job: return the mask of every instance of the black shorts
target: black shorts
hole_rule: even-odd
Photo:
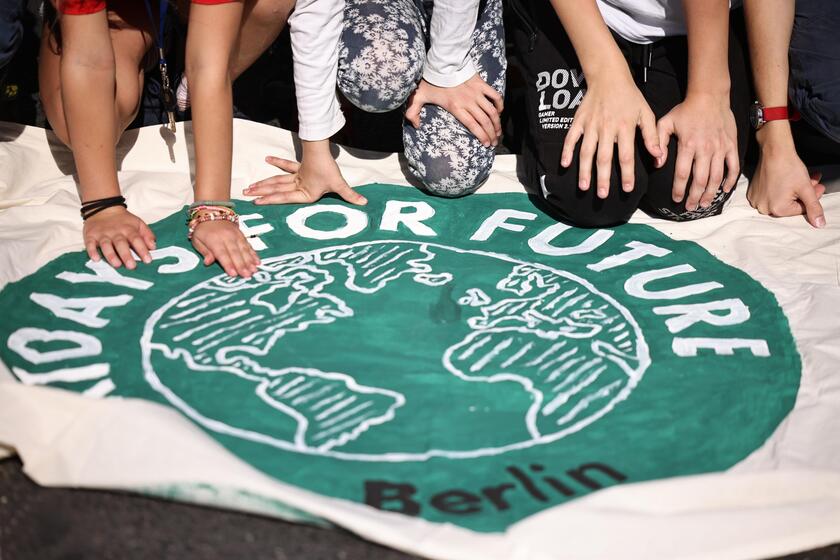
[[[692,220],[720,213],[730,194],[720,189],[710,207],[686,211],[685,202],[676,203],[671,199],[677,151],[677,138],[672,136],[668,151],[668,160],[662,168],[656,169],[637,130],[635,158],[635,189],[628,194],[621,190],[618,154],[614,154],[608,198],[597,198],[595,186],[597,175],[593,167],[593,188],[582,192],[578,187],[579,142],[571,165],[567,169],[559,165],[563,144],[576,110],[586,92],[585,78],[573,47],[550,3],[543,0],[510,0],[513,36],[526,86],[527,130],[523,146],[524,178],[534,191],[541,192],[559,218],[581,227],[602,227],[625,223],[639,207],[655,216],[677,221]],[[684,100],[688,81],[688,47],[686,36],[665,38],[650,45],[638,45],[613,35],[632,72],[636,83],[658,120]],[[743,163],[749,137],[749,110],[752,98],[742,12],[732,11],[729,47],[729,67],[731,79],[731,106],[737,122],[739,156]]]

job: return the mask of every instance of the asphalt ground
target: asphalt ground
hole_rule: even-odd
[[[39,487],[24,474],[19,459],[0,460],[0,560],[125,560],[144,559],[167,560],[231,560],[235,559],[310,560],[411,560],[415,557],[375,545],[337,528],[323,528],[290,523],[266,517],[179,503],[120,492]]]
[[[18,459],[0,460],[0,560],[132,560],[136,559],[175,560],[228,560],[232,559],[299,560],[412,560],[416,557],[375,545],[338,528],[323,528],[290,523],[266,517],[168,501],[120,492],[40,487],[27,478]],[[785,560],[840,560],[840,544],[786,557]]]

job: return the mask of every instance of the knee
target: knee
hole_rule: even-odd
[[[427,192],[436,196],[447,197],[458,197],[473,193],[483,185],[489,177],[495,157],[495,148],[485,147],[461,125],[457,121],[452,115],[435,106],[426,105],[421,112],[421,125],[417,130],[407,122],[403,129],[403,140],[406,158],[411,172],[422,184]]]
[[[462,197],[473,193],[481,187],[488,179],[492,165],[492,159],[484,164],[474,168],[460,169],[448,158],[443,157],[439,158],[425,158],[419,162],[410,162],[410,168],[413,174],[422,185],[425,191],[435,196],[450,198]]]
[[[577,206],[572,206],[560,203],[549,196],[546,201],[554,215],[558,218],[578,228],[595,229],[613,227],[627,223],[634,212],[636,207],[615,207],[608,209],[600,209],[594,210]]]
[[[628,212],[608,213],[605,212],[589,215],[580,216],[570,222],[579,228],[593,229],[613,227],[627,223],[632,215],[632,210]]]
[[[399,22],[405,27],[395,31],[382,25],[372,27],[366,23],[357,21],[361,16],[350,16],[345,10],[345,26],[340,40],[337,85],[344,96],[357,107],[368,112],[388,112],[399,108],[407,99],[421,78],[425,61],[425,43],[420,29],[412,27],[408,22]],[[392,18],[394,14],[384,14],[383,19]]]
[[[367,112],[382,113],[396,110],[404,104],[418,83],[422,74],[423,58],[418,57],[404,58],[405,55],[396,54],[382,59],[377,53],[379,49],[372,47],[365,47],[353,53],[351,49],[344,50],[346,58],[340,61],[337,78],[337,84],[340,91],[353,105]]]
[[[539,185],[533,186],[536,191],[541,191],[550,214],[563,221],[580,228],[603,228],[616,226],[627,223],[639,205],[641,196],[638,192],[624,193],[617,184],[611,185],[610,194],[604,199],[597,197],[592,189],[583,192],[578,188],[576,180],[577,173],[561,175],[553,175],[543,176]]]
[[[414,88],[414,83],[406,84],[401,87],[387,90],[367,88],[363,83],[359,83],[352,77],[343,76],[339,70],[338,83],[338,88],[346,99],[356,107],[364,111],[372,113],[384,113],[396,110],[403,105]],[[382,83],[386,80],[376,80]]]
[[[725,206],[733,191],[726,193],[723,189],[719,189],[714,198],[706,208],[698,206],[695,210],[688,211],[685,206],[685,202],[675,203],[669,199],[657,201],[655,197],[647,200],[644,208],[648,213],[660,218],[676,222],[693,221],[721,214]]]

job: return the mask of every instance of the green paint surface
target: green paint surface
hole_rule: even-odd
[[[83,253],[66,254],[0,292],[4,317],[0,331],[0,357],[22,381],[151,400],[177,408],[243,460],[279,479],[312,491],[486,532],[500,531],[529,515],[613,485],[728,469],[763,444],[793,406],[802,367],[786,319],[772,294],[743,272],[721,262],[695,243],[673,240],[646,225],[628,225],[603,231],[562,228],[523,194],[497,194],[442,201],[399,186],[373,185],[361,188],[370,204],[360,208],[326,199],[309,219],[297,219],[307,207],[237,205],[251,227],[263,225],[260,273],[250,280],[226,278],[217,267],[173,271],[174,255],[118,274],[152,284],[128,286],[96,281]],[[130,296],[130,301],[101,309],[94,321],[47,309],[54,300],[34,293],[69,299]],[[160,247],[189,254],[181,212],[153,225]],[[424,212],[426,230],[399,225],[391,232],[384,216],[388,202],[403,204],[403,213]],[[484,240],[470,238],[500,208],[521,213]],[[607,268],[602,261],[641,246],[654,246],[655,253]],[[344,238],[314,240],[292,230],[296,223],[327,233],[346,227]],[[674,274],[645,283],[646,298],[631,288],[637,274],[667,269]],[[712,309],[703,321],[679,320],[702,306]],[[725,319],[734,307],[742,311],[733,325]],[[714,338],[719,347],[686,351],[687,346],[708,346]],[[355,223],[334,209],[349,208]],[[549,254],[551,247],[567,249],[563,255]]]

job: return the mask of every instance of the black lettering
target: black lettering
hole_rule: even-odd
[[[410,484],[401,484],[378,480],[365,481],[364,486],[365,504],[381,510],[397,512],[414,516],[419,515],[420,511],[420,504],[410,498],[417,492],[416,487]],[[391,503],[396,501],[396,507],[386,507],[386,503]]]
[[[576,481],[590,489],[595,490],[601,489],[604,486],[587,475],[587,471],[596,470],[610,477],[616,482],[622,482],[628,478],[626,476],[610,467],[601,463],[587,463],[575,469],[568,470],[567,474]]]
[[[482,488],[481,493],[500,511],[504,511],[510,508],[510,504],[504,499],[504,493],[508,490],[514,489],[516,487],[511,483],[505,483],[499,485]]]
[[[456,489],[447,491],[434,495],[430,501],[431,505],[442,512],[457,515],[476,513],[481,512],[481,497],[466,491]]]
[[[561,494],[566,497],[573,496],[575,493],[575,491],[557,479],[550,476],[546,476],[542,478],[546,483]]]
[[[518,481],[529,494],[537,500],[544,502],[548,501],[548,497],[538,489],[532,480],[522,471],[516,467],[507,467],[507,471]]]
[[[550,476],[546,476],[542,478],[547,484],[562,495],[567,497],[575,494],[575,491],[557,479]],[[533,472],[540,473],[544,471],[545,467],[539,464],[531,464],[530,468]]]

